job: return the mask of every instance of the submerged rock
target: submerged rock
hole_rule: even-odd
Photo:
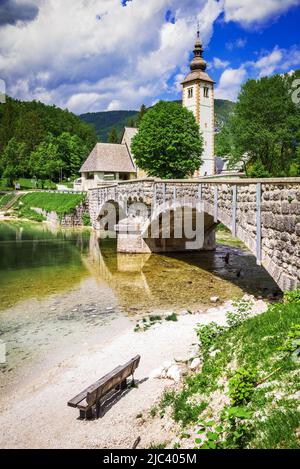
[[[218,296],[214,296],[210,298],[211,303],[216,303],[220,301],[220,298]]]

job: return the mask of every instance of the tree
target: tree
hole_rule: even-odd
[[[215,146],[215,155],[220,157],[224,157],[232,155],[231,154],[231,150],[232,146],[231,135],[229,127],[225,125],[217,135],[216,133]]]
[[[228,137],[224,139],[226,146],[229,142],[231,156],[230,160],[231,164],[244,160],[252,175],[263,174],[274,176],[287,176],[299,171],[297,152],[300,140],[300,112],[296,105],[291,98],[292,82],[296,76],[275,75],[271,77],[265,77],[259,80],[250,80],[243,86],[233,115],[226,131]]]
[[[143,103],[142,105],[139,112],[137,120],[138,126],[139,127],[145,114],[147,113],[147,109],[145,105]]]
[[[195,171],[199,169],[202,163],[201,157],[203,150],[203,143],[196,120],[193,114],[185,108],[176,103],[160,101],[144,115],[143,119],[140,125],[138,134],[133,138],[132,145],[132,150],[138,167],[146,171],[149,176],[165,178],[183,178],[193,175]]]
[[[13,186],[14,181],[23,173],[24,168],[24,164],[25,144],[19,142],[13,137],[8,143],[5,148],[2,157],[3,177],[8,179],[10,186]]]
[[[117,132],[115,127],[113,127],[109,135],[108,139],[109,143],[118,143],[118,137]]]
[[[68,111],[59,109],[54,106],[48,106],[36,101],[28,102],[23,102],[7,97],[6,103],[0,105],[0,177],[7,165],[14,166],[7,160],[8,156],[7,152],[4,160],[4,152],[6,147],[13,137],[16,142],[26,145],[22,152],[22,172],[19,176],[29,177],[32,174],[30,156],[38,149],[39,145],[48,140],[50,134],[55,140],[65,133],[75,138],[71,146],[73,150],[68,149],[63,153],[61,158],[65,164],[65,169],[66,175],[76,174],[82,161],[89,153],[97,141],[95,130],[93,127],[81,121],[81,119]],[[78,148],[74,152],[74,145]],[[57,174],[57,170],[52,173]],[[8,174],[8,168],[5,173]]]
[[[31,153],[30,158],[30,167],[31,175],[40,179],[44,180],[48,178],[50,180],[56,179],[57,180],[59,179],[61,172],[64,167],[64,163],[60,157],[59,149],[58,145],[53,136],[49,134],[44,142],[40,143],[36,150]]]
[[[74,178],[78,177],[78,173],[81,166],[83,162],[87,157],[89,153],[89,147],[82,139],[75,135],[71,135],[69,132],[65,132],[55,139],[55,142],[58,147],[58,152],[60,160],[63,161],[64,176]]]
[[[129,119],[128,118],[127,125],[128,127],[132,127],[135,128],[136,126],[136,122],[134,118],[133,117]]]

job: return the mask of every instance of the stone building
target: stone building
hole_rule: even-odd
[[[137,174],[137,170],[128,147],[125,143],[121,144],[97,143],[87,159],[84,163],[80,170],[81,178],[77,179],[74,184],[74,189],[85,191],[89,189],[95,188],[100,185],[113,181],[136,179]]]
[[[214,82],[206,71],[207,63],[203,57],[203,48],[200,39],[199,29],[197,33],[197,38],[194,51],[194,57],[190,65],[190,72],[182,83],[183,89],[182,101],[184,106],[188,109],[193,112],[203,136],[204,151],[202,156],[203,164],[198,172],[196,172],[195,177],[209,176],[215,174],[214,138],[215,133],[214,102]]]
[[[137,177],[138,179],[142,179],[147,178],[147,173],[139,168],[136,164],[133,153],[132,153],[131,149],[131,145],[133,137],[138,133],[138,129],[137,128],[129,127],[125,127],[124,130],[122,137],[121,144],[123,144],[127,145],[127,147],[135,164],[137,171]]]

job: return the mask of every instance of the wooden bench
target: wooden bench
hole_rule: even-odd
[[[134,373],[139,365],[141,357],[138,355],[122,366],[119,366],[109,373],[87,388],[68,402],[68,406],[78,408],[80,412],[80,419],[92,419],[93,415],[93,407],[96,406],[96,417],[99,418],[102,414],[102,407],[103,401],[107,399],[109,394],[113,395],[116,391],[125,390],[127,387],[127,378],[132,375],[132,382],[134,385]]]

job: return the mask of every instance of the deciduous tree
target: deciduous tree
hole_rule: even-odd
[[[199,132],[199,128],[193,114],[185,108],[176,103],[161,101],[148,111],[144,116],[139,128],[138,134],[133,138],[132,145],[132,150],[138,167],[146,171],[149,176],[168,178],[184,178],[192,175],[202,164],[201,156],[203,151],[202,137]]]

